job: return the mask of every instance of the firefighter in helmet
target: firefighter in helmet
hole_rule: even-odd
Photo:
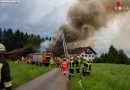
[[[10,71],[9,66],[7,60],[6,61],[4,53],[6,50],[3,44],[0,44],[0,90],[4,89],[7,90],[11,90],[12,82],[11,84]]]
[[[80,74],[80,71],[81,61],[79,56],[76,56],[75,59],[76,69],[76,73],[79,74]]]
[[[65,76],[66,75],[68,68],[68,62],[66,58],[64,58],[61,65],[62,65],[62,69]]]
[[[74,58],[72,56],[69,61],[69,78],[71,78],[71,77],[74,73]]]
[[[83,61],[83,66],[82,75],[85,76],[86,76],[90,75],[91,69],[91,63],[89,59]]]

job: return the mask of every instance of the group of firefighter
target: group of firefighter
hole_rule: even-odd
[[[77,71],[75,72],[83,77],[90,75],[91,71],[91,61],[88,59],[83,59],[81,60],[79,56],[74,56],[76,57],[70,56],[72,57],[62,58],[60,61],[60,66],[63,71],[63,73],[65,76],[69,68],[69,77],[71,78],[74,74],[75,70]]]

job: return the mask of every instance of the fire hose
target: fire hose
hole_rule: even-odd
[[[84,88],[81,82],[81,80],[79,80],[79,84],[83,90],[84,90]]]

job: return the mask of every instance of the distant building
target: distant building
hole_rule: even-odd
[[[22,56],[21,54],[23,54],[21,53],[25,51],[25,48],[17,48],[19,49],[15,49],[11,51],[6,53],[7,54],[9,59],[15,60],[19,60],[17,59],[21,60]]]
[[[92,62],[94,60],[97,54],[91,47],[80,47],[75,49],[74,49],[69,52],[70,55],[76,56],[80,56],[80,58],[87,59],[91,60]]]

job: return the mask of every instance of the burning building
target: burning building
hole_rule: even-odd
[[[59,29],[59,33],[61,31],[63,31],[67,45],[68,48],[71,49],[79,47],[87,47],[89,46],[94,47],[95,44],[93,38],[96,35],[94,34],[102,30],[102,28],[107,28],[107,25],[114,20],[119,19],[122,15],[118,14],[118,12],[110,12],[106,10],[106,8],[108,5],[112,5],[112,6],[116,7],[116,2],[118,1],[104,0],[78,0],[78,2],[73,6],[69,9],[67,16],[67,24],[63,24]],[[54,49],[63,49],[62,39],[60,37],[59,39],[56,44],[55,43]],[[122,4],[126,3],[126,4],[130,4],[130,3],[127,3],[125,1],[121,0],[121,4]],[[128,28],[128,24],[125,25],[125,26],[127,25]],[[126,32],[125,36],[127,34]],[[122,35],[119,36],[122,37]]]
[[[87,59],[85,60],[89,59],[90,61],[94,61],[94,60],[96,57],[97,53],[90,47],[78,47],[80,48],[76,48],[70,51],[69,54],[73,56],[78,56],[83,59]]]

